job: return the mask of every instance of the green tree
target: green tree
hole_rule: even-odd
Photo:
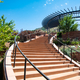
[[[7,21],[7,23],[5,22],[6,18],[4,18],[4,14],[2,17],[1,15],[0,22],[0,51],[4,50],[5,48],[6,50],[5,42],[8,42],[8,39],[9,41],[12,36],[13,36],[12,33],[15,25],[13,21],[12,20],[8,23]]]
[[[75,22],[75,19],[72,19],[72,15],[66,15],[68,16],[64,16],[64,18],[60,20],[59,19],[60,27],[59,27],[63,32],[76,31],[77,30],[78,24],[73,22]]]
[[[0,3],[2,3],[5,2],[0,0]]]

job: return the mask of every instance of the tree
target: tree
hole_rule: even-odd
[[[0,0],[0,3],[2,3],[4,2]]]
[[[8,23],[7,21],[7,23],[5,22],[6,18],[5,20],[4,16],[5,15],[1,16],[0,21],[0,51],[4,50],[5,48],[6,50],[5,42],[8,42],[8,39],[9,41],[12,36],[12,33],[15,25],[13,21],[12,20]]]
[[[75,31],[77,30],[78,24],[73,22],[75,22],[75,19],[72,19],[72,15],[66,15],[68,16],[64,16],[64,18],[60,20],[59,21],[60,25],[60,29],[64,32]]]

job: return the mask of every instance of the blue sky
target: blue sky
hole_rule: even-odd
[[[13,23],[17,24],[15,26],[15,30],[16,30],[20,31],[21,29],[26,30],[35,30],[33,29],[38,28],[42,27],[42,23],[41,25],[43,19],[50,14],[55,13],[53,12],[63,10],[69,8],[70,10],[72,6],[74,10],[76,5],[77,9],[79,9],[80,4],[80,0],[1,0],[4,1],[4,3],[0,3],[0,16],[2,16],[4,14],[5,17],[7,17],[6,22],[9,22],[11,20],[16,21]]]

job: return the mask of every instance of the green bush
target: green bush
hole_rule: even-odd
[[[70,52],[71,54],[71,49],[70,48],[66,48],[63,52],[63,49],[60,50],[66,55],[70,57],[71,57]]]
[[[72,41],[71,44],[74,45],[75,45],[75,41]]]
[[[6,48],[5,43],[9,41],[13,35],[12,34],[15,24],[14,23],[12,20],[8,23],[5,22],[6,18],[5,20],[4,16],[5,15],[1,16],[0,21],[0,51],[4,51]]]
[[[54,40],[53,43],[55,43],[57,46],[59,42],[56,40]]]
[[[77,41],[76,40],[75,45],[78,45],[79,43],[79,41]]]
[[[58,32],[57,34],[57,38],[61,38],[62,36],[62,32]]]
[[[13,35],[9,41],[8,42],[10,43],[10,47],[14,42],[15,34],[14,37]],[[15,39],[19,41],[20,40],[20,36],[16,36],[18,37]]]
[[[71,44],[74,45],[78,45],[79,43],[79,41],[72,41]]]

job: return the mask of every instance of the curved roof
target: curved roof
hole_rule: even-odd
[[[60,19],[67,15],[68,13],[69,15],[73,14],[73,18],[80,18],[79,14],[80,16],[80,5],[78,10],[77,10],[76,6],[74,11],[72,7],[71,6],[71,11],[68,7],[67,10],[63,9],[65,10],[61,10],[49,15],[43,19],[42,24],[42,25],[44,28],[48,28],[49,26],[49,28],[56,27],[59,25],[59,19]],[[75,15],[76,13],[76,17]]]

